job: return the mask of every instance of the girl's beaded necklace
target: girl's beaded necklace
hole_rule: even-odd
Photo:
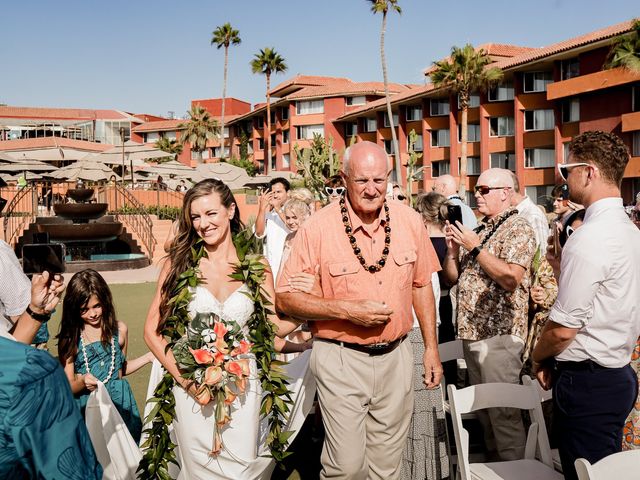
[[[115,370],[115,336],[111,336],[111,355],[110,366],[108,374],[104,380],[97,379],[106,385],[110,381]],[[80,340],[81,350],[82,350],[86,372],[93,375],[90,370],[88,360],[84,339],[84,333],[81,333]],[[101,364],[103,365],[103,361]]]

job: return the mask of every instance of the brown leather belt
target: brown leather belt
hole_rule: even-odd
[[[371,356],[383,355],[391,352],[395,349],[408,337],[405,335],[391,342],[371,344],[360,344],[325,338],[316,337],[314,341],[321,341],[338,345],[350,349],[365,353]]]

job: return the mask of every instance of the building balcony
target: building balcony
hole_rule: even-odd
[[[636,131],[640,130],[640,111],[638,112],[629,113],[621,115],[622,125],[622,132]]]
[[[609,70],[605,70],[572,78],[567,80],[552,83],[547,86],[547,100],[555,100],[614,87],[640,81],[640,74],[636,73],[620,68]]]

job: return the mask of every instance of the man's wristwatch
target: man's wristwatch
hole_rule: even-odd
[[[34,320],[41,322],[49,321],[51,317],[51,313],[49,312],[40,313],[36,313],[32,310],[30,305],[28,305],[26,309],[26,313],[31,316]]]
[[[469,253],[470,257],[474,259],[478,256],[481,251],[481,247],[479,246],[477,246],[475,247],[469,251]]]

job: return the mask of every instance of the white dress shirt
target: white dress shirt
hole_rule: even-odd
[[[621,197],[602,199],[591,205],[586,211],[583,225],[570,236],[562,252],[561,269],[558,297],[550,312],[549,318],[562,326],[579,329],[574,339],[565,350],[555,357],[560,361],[579,361],[590,359],[605,367],[618,368],[628,364],[637,339],[640,334],[640,231],[625,214]]]
[[[524,198],[516,207],[520,215],[527,220],[534,230],[536,238],[536,243],[543,253],[546,251],[547,240],[550,234],[548,221],[546,217],[539,207],[526,195]]]
[[[12,329],[14,324],[9,317],[21,315],[26,309],[31,299],[31,283],[25,274],[24,274],[17,258],[11,247],[5,242],[0,240],[0,332],[6,333]]]
[[[265,213],[265,228],[263,236],[255,235],[259,238],[264,238],[264,255],[271,267],[273,275],[274,282],[277,277],[285,244],[286,237],[290,233],[281,217],[273,210]]]
[[[472,209],[463,202],[461,198],[457,195],[452,195],[448,197],[449,202],[454,205],[459,205],[461,208],[462,218],[462,222],[465,227],[472,229],[476,228],[478,224],[477,219]]]

